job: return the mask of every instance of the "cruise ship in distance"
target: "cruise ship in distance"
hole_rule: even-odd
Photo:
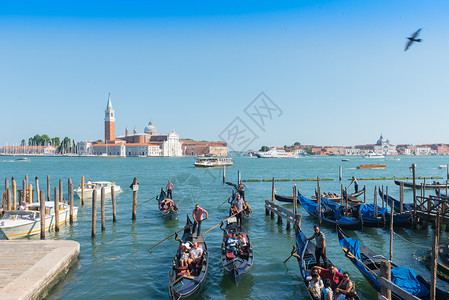
[[[279,150],[275,148],[271,148],[271,149],[265,152],[256,152],[254,153],[257,157],[262,158],[298,158],[298,155],[296,155],[291,152],[287,152],[284,150]]]

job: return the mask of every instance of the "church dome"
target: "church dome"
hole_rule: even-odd
[[[156,128],[152,123],[152,121],[150,121],[148,125],[148,126],[145,127],[144,132],[144,133],[149,134],[155,134],[156,132]]]
[[[378,139],[376,144],[378,145],[382,145],[385,141],[382,134],[381,135],[379,139]]]

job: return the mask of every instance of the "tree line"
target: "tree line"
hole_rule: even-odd
[[[61,141],[60,137],[55,137],[51,138],[46,134],[41,135],[37,134],[35,136],[28,139],[28,146],[54,146],[59,153],[76,153],[76,145],[75,140],[71,140],[69,137],[65,137]],[[22,138],[21,146],[26,146],[27,144],[26,140]]]

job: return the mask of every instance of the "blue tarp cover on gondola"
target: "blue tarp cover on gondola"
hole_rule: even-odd
[[[372,217],[374,214],[374,204],[363,204],[365,205],[361,205],[359,209],[362,216],[365,217]],[[380,216],[386,215],[388,211],[387,208],[382,209],[381,207],[377,206],[377,215]]]
[[[425,286],[424,284],[419,281],[416,277],[416,273],[413,269],[406,267],[396,267],[391,270],[391,281],[400,287],[413,295],[419,297],[423,297],[429,294],[429,290]]]
[[[377,278],[365,267],[363,263],[361,263],[360,248],[361,242],[355,239],[349,238],[344,238],[340,240],[340,244],[342,248],[346,251],[347,250],[358,259],[355,260],[355,263],[359,269],[360,270],[374,282],[379,289],[381,287],[377,281]]]

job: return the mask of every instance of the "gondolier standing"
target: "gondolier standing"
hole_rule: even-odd
[[[353,183],[354,183],[355,193],[359,192],[358,191],[358,183],[355,177],[353,176],[352,175],[352,180],[349,186]]]
[[[172,199],[172,190],[174,187],[174,186],[169,179],[167,186],[166,184],[167,199],[168,198]]]
[[[245,194],[244,190],[246,186],[247,187],[242,181],[240,181],[238,187],[237,185],[237,189],[239,193],[243,200],[245,200]]]
[[[314,237],[316,239],[316,243],[315,241],[316,246],[315,251],[315,255],[317,266],[320,266],[320,257],[323,257],[324,267],[326,269],[328,268],[328,264],[326,255],[325,242],[325,237],[324,233],[320,231],[320,228],[316,225],[314,225],[314,230],[315,232],[313,236],[309,238],[306,239],[311,241]]]
[[[204,212],[206,214],[206,218],[204,219],[208,219],[208,213],[205,209],[201,208],[200,208],[198,204],[196,204],[192,214],[194,221],[194,222],[191,233],[193,235],[197,226],[198,226],[197,231],[197,236],[201,235],[200,234],[201,228],[201,224],[203,220],[203,216]]]

